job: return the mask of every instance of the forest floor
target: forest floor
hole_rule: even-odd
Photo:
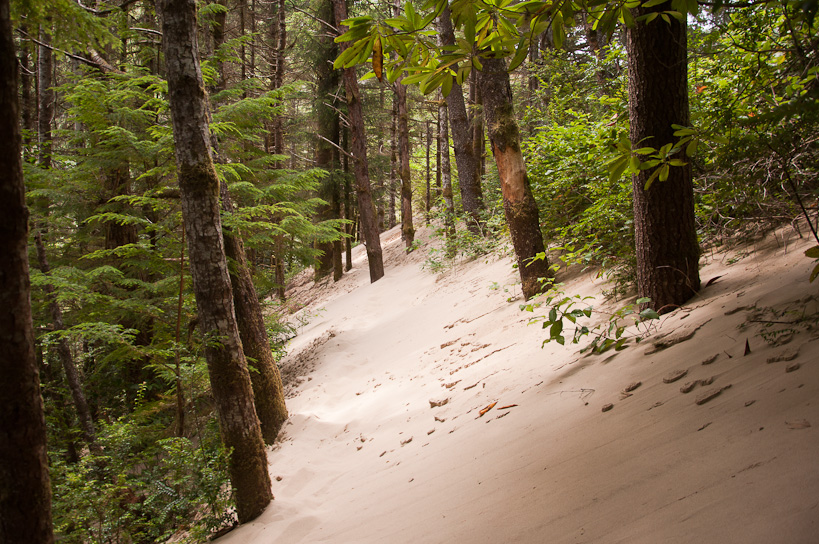
[[[370,285],[364,247],[354,249],[354,269],[339,282],[312,283],[306,274],[290,292],[291,302],[301,308],[292,318],[300,327],[282,364],[291,416],[278,443],[268,453],[276,498],[262,516],[219,539],[219,544],[363,543],[712,543],[816,543],[819,528],[819,285],[807,283],[814,263],[803,254],[812,244],[789,227],[749,244],[702,255],[703,290],[683,308],[661,318],[641,344],[600,355],[580,354],[581,345],[541,344],[547,334],[539,324],[529,325],[508,251],[455,265],[439,275],[421,269],[431,242],[427,228],[419,231],[422,248],[406,255],[396,227],[382,236],[387,276]],[[612,288],[590,271],[558,274],[566,294],[593,296],[595,308],[615,310],[626,302],[605,302],[604,291]],[[592,322],[607,322],[606,316],[594,313]]]

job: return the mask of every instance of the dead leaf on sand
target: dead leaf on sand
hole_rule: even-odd
[[[494,407],[497,403],[498,402],[493,402],[490,404],[481,410],[480,409],[479,416],[477,417],[481,417],[484,415]]]

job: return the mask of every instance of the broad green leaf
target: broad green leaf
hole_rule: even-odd
[[[659,179],[662,182],[666,181],[669,175],[670,169],[670,168],[668,164],[664,164],[658,169],[660,170]]]
[[[454,77],[448,76],[442,81],[441,88],[442,96],[447,97],[450,93],[453,86]]]
[[[817,264],[814,268],[810,276],[809,281],[811,283],[815,280],[818,275],[819,277],[819,264]]]
[[[644,191],[648,191],[653,183],[659,175],[660,173],[661,168],[657,168],[651,175],[646,182],[644,186]]]
[[[692,141],[687,145],[686,150],[686,156],[692,156],[696,153],[698,145],[698,140],[694,139],[692,139]]]
[[[642,320],[648,320],[659,319],[659,315],[655,309],[647,308],[641,311],[639,315]]]
[[[529,50],[528,44],[525,42],[527,41],[524,36],[520,41],[517,47],[517,51],[515,55],[510,62],[508,70],[510,72],[517,68],[526,58],[528,54]]]
[[[809,257],[810,258],[819,259],[819,246],[815,246],[805,251],[805,256]]]

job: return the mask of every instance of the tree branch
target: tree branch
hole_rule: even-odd
[[[353,159],[351,160],[359,161],[360,159],[351,154],[332,141],[319,134],[316,134],[317,137],[323,140],[328,143],[334,147],[347,157]]]

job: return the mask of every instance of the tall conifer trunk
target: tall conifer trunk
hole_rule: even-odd
[[[539,293],[541,289],[541,280],[550,276],[547,259],[532,260],[537,254],[545,252],[539,221],[539,212],[531,190],[520,146],[519,130],[514,114],[511,89],[504,59],[486,58],[479,76],[484,108],[484,114],[500,180],[505,214],[517,259],[524,297],[529,298]]]
[[[382,253],[375,209],[372,200],[367,158],[367,145],[360,94],[354,68],[343,69],[343,78],[347,94],[348,112],[352,136],[351,153],[353,157],[353,167],[355,174],[359,208],[359,219],[368,257],[368,261],[371,283],[384,276],[384,269]],[[336,21],[342,21],[347,19],[347,11],[346,0],[333,0]],[[342,52],[349,46],[349,42],[345,42],[339,45]]]
[[[403,76],[400,76],[395,82],[394,87],[397,112],[397,133],[398,171],[401,182],[401,198],[402,238],[408,251],[412,246],[414,241],[415,231],[413,223],[412,198],[412,188],[410,162],[409,114],[407,100],[407,87],[402,84]],[[394,16],[399,16],[401,5],[400,0],[395,0],[393,7]]]
[[[50,544],[54,542],[51,514],[51,493],[47,462],[45,424],[38,371],[34,348],[27,247],[28,223],[21,158],[21,138],[19,116],[17,68],[8,0],[0,0],[0,133],[4,135],[4,143],[0,148],[0,239],[0,324],[0,473],[0,542],[11,544]]]
[[[50,31],[42,27],[39,34],[41,45],[38,46],[37,76],[38,80],[38,140],[39,146],[38,163],[42,168],[47,169],[51,167],[52,140],[51,125],[54,115],[55,93],[53,89],[52,75],[53,71],[53,53],[49,45],[51,40]]]
[[[480,233],[483,222],[482,213],[484,207],[481,184],[479,159],[474,142],[475,135],[467,112],[462,87],[454,82],[452,89],[446,99],[448,114],[452,136],[454,152],[463,209],[467,216],[466,221],[468,229],[475,234]],[[455,39],[450,10],[447,5],[438,18],[439,40],[442,45],[455,45]]]
[[[188,243],[190,265],[201,331],[205,337],[205,353],[223,441],[232,451],[230,459],[230,476],[235,495],[239,521],[243,523],[259,516],[272,499],[271,487],[263,441],[253,402],[253,393],[235,317],[231,288],[221,231],[219,208],[219,182],[214,169],[209,143],[207,102],[199,62],[196,38],[196,4],[194,0],[161,0],[158,4],[162,17],[163,46],[167,67],[170,106],[173,128],[180,193]]]
[[[340,208],[338,203],[340,162],[337,148],[340,144],[340,118],[337,107],[331,104],[337,94],[340,82],[340,74],[338,70],[334,70],[332,64],[338,53],[338,47],[325,28],[316,43],[315,60],[317,94],[313,107],[317,121],[317,132],[319,136],[315,144],[315,166],[327,170],[329,174],[323,181],[318,195],[327,202],[318,209],[319,220],[340,219]],[[315,280],[319,280],[333,271],[335,280],[340,278],[341,268],[336,266],[336,261],[340,262],[340,247],[333,241],[316,243],[316,247],[324,253],[318,259],[315,270]],[[332,0],[323,0],[318,13],[318,18],[335,26]]]
[[[232,287],[235,312],[244,354],[252,371],[250,376],[254,397],[254,405],[259,419],[261,431],[265,443],[273,444],[282,426],[288,417],[281,376],[272,353],[261,307],[250,271],[240,232],[223,229],[226,256],[234,261],[235,267],[231,268],[230,279]],[[233,206],[226,184],[219,184],[223,209],[229,213],[233,213]]]
[[[698,270],[699,250],[695,223],[691,166],[671,167],[667,181],[655,180],[647,191],[644,187],[653,169],[644,170],[633,176],[633,195],[638,295],[652,299],[650,305],[659,311],[669,311],[691,298],[701,288]],[[658,17],[649,24],[639,23],[627,30],[626,41],[628,61],[630,136],[633,147],[650,146],[658,149],[666,144],[675,142],[673,124],[689,126],[687,82],[687,37],[686,24],[672,17],[669,24]],[[671,9],[670,2],[652,8],[635,10],[635,17],[653,10],[662,11]]]

